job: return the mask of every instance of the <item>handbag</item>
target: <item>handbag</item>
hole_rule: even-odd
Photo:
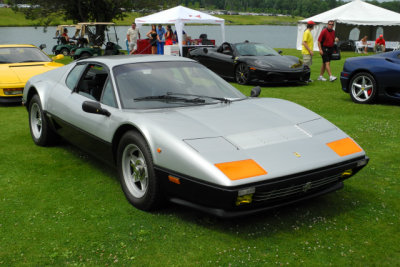
[[[336,44],[333,47],[333,51],[331,56],[331,60],[339,60],[341,59],[341,55],[340,50]]]

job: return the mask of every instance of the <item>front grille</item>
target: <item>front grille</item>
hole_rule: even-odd
[[[308,181],[301,180],[299,184],[292,184],[288,186],[275,188],[267,191],[257,191],[253,196],[253,201],[256,202],[274,201],[289,198],[296,195],[309,193],[328,185],[332,184],[336,182],[341,178],[341,173],[335,175],[316,180]]]

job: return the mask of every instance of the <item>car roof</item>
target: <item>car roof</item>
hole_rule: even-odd
[[[36,47],[36,46],[29,44],[0,44],[0,48],[3,47],[9,47],[7,48],[12,47]]]
[[[93,57],[80,60],[78,62],[97,62],[105,64],[111,67],[119,65],[127,64],[132,63],[137,63],[160,62],[169,62],[173,61],[190,62],[197,62],[193,60],[188,58],[178,56],[156,55],[113,55],[111,56],[105,56]]]

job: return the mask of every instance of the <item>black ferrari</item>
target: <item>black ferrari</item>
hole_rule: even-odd
[[[194,59],[207,67],[222,77],[228,79],[234,79],[238,84],[259,83],[280,83],[305,82],[309,81],[310,75],[310,70],[308,66],[303,65],[301,60],[294,56],[284,56],[277,52],[272,48],[264,44],[248,42],[232,44],[225,42],[218,47],[212,48],[199,48],[189,51],[189,57]]]

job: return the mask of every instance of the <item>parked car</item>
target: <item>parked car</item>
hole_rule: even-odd
[[[57,63],[52,60],[42,51],[34,45],[20,44],[4,44],[0,46],[0,103],[21,103],[23,90],[25,83],[33,76],[64,65],[63,64]],[[62,55],[56,58],[61,59]]]
[[[307,82],[310,77],[310,70],[308,66],[303,65],[301,60],[294,56],[284,56],[274,50],[265,44],[246,42],[233,44],[226,42],[216,48],[200,48],[189,51],[189,57],[201,63],[222,77],[229,79],[233,79],[240,84],[247,84],[251,82],[264,83],[277,83],[300,82]]]
[[[222,217],[231,217],[258,212],[321,195],[341,188],[344,180],[352,176],[367,164],[368,158],[362,148],[344,132],[317,114],[297,104],[284,100],[269,98],[255,98],[261,92],[259,87],[253,88],[251,97],[247,97],[207,68],[188,58],[169,56],[143,55],[139,56],[107,56],[79,60],[57,69],[30,79],[25,87],[23,101],[29,113],[29,122],[32,139],[39,146],[51,145],[59,136],[117,168],[122,189],[129,202],[136,207],[145,211],[156,209],[165,200],[184,205]]]
[[[346,59],[341,74],[341,83],[343,91],[350,94],[352,100],[356,103],[372,103],[376,101],[378,97],[384,97],[389,99],[400,100],[400,86],[399,82],[400,70],[400,50],[391,52],[376,54],[377,55],[350,58]]]

